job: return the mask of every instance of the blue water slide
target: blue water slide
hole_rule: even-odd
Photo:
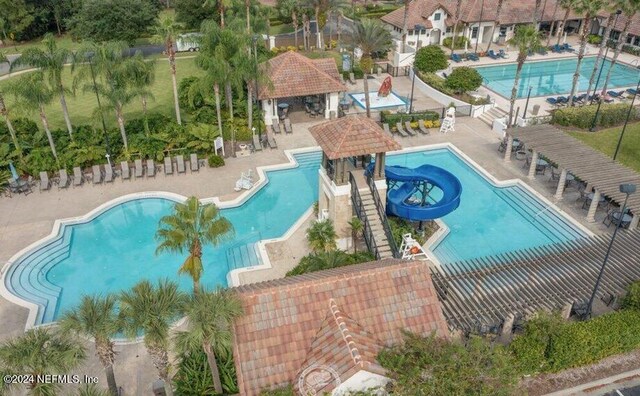
[[[389,190],[387,196],[387,212],[398,217],[414,221],[422,221],[431,220],[443,217],[458,208],[462,191],[462,185],[456,176],[442,168],[431,165],[423,165],[417,168],[410,168],[399,166],[385,166],[386,179],[403,183],[400,187]],[[439,188],[443,193],[443,197],[436,203],[425,205],[409,200],[418,190],[417,185],[421,182],[426,182]]]

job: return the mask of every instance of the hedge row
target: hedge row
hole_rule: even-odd
[[[381,119],[382,123],[387,123],[393,127],[397,122],[403,122],[407,121],[416,122],[420,120],[431,121],[436,121],[440,119],[440,114],[436,112],[432,111],[417,112],[409,114],[402,114],[392,113],[387,110],[381,112]]]
[[[571,126],[583,129],[589,129],[596,113],[597,105],[587,105],[589,106],[569,107],[560,109],[553,111],[552,119],[552,123],[564,126]],[[616,104],[602,104],[597,121],[597,126],[604,127],[614,126],[623,123],[626,118],[629,109],[629,105],[621,103]],[[630,120],[635,120],[639,119],[637,110],[631,112]]]

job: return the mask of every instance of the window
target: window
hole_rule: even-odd
[[[507,33],[507,27],[501,26],[499,32],[499,36],[501,37],[505,37]]]
[[[441,18],[441,13],[435,13],[434,16],[434,21],[439,21]]]
[[[472,28],[471,37],[472,39],[476,39],[478,36],[478,27],[474,27]]]
[[[447,33],[452,33],[452,28],[451,27],[447,27],[446,32]]]
[[[634,40],[633,45],[636,46],[640,46],[640,37],[635,37]]]

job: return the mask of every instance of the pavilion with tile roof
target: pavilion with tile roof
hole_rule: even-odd
[[[381,385],[386,382],[385,371],[375,359],[382,348],[401,343],[403,339],[402,332],[407,331],[426,336],[434,333],[441,337],[449,337],[448,328],[430,276],[429,264],[422,261],[386,260],[343,267],[270,281],[246,285],[235,288],[246,313],[234,323],[233,350],[237,373],[239,393],[243,395],[259,395],[262,390],[278,388],[291,384],[302,394],[312,391],[321,394],[349,390],[355,391]]]
[[[258,99],[262,101],[262,106],[266,124],[271,125],[274,117],[278,117],[278,103],[290,103],[296,98],[311,96],[318,96],[324,99],[325,108],[324,113],[325,118],[329,119],[332,113],[338,115],[339,93],[347,91],[347,87],[341,81],[336,62],[334,58],[311,59],[294,51],[287,51],[261,64],[260,67],[270,83],[258,85]]]

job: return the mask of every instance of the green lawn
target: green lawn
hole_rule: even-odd
[[[156,60],[156,80],[151,90],[155,99],[148,102],[148,109],[152,112],[158,112],[173,116],[173,96],[169,66],[165,58]],[[94,93],[84,93],[79,89],[75,97],[70,95],[66,97],[72,123],[76,125],[89,124],[96,121],[93,116],[97,103]],[[183,58],[177,58],[177,67],[178,81],[183,78],[195,75],[201,75],[202,71],[196,66],[193,58]],[[46,109],[52,129],[59,128],[64,128],[64,120],[57,97]],[[142,107],[140,101],[136,100],[126,107],[125,120],[142,115]],[[70,87],[72,79],[69,68],[66,68],[64,76],[66,85]],[[106,118],[109,125],[116,125],[115,116]],[[40,125],[40,119],[35,113],[29,116]],[[0,82],[0,88],[15,78],[16,76]],[[12,106],[13,98],[7,97],[7,107]]]
[[[627,128],[617,158],[620,162],[639,172],[640,172],[640,122],[627,125]],[[612,157],[619,138],[622,127],[613,127],[615,128],[606,129],[596,132],[569,132],[572,136],[577,138],[592,147]]]
[[[290,33],[294,31],[293,25],[289,24],[280,24],[282,25],[274,26],[270,26],[269,29],[269,35],[276,35],[286,33]]]

